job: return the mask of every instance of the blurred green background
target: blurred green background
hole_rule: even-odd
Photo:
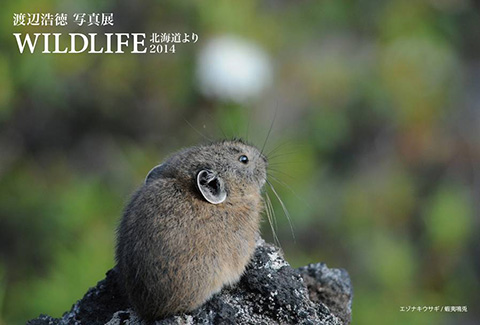
[[[288,261],[295,267],[324,260],[329,266],[347,268],[354,285],[353,324],[475,324],[480,318],[480,209],[480,17],[477,2],[465,0],[309,1],[148,1],[137,4],[115,1],[2,0],[0,27],[0,324],[20,324],[44,312],[58,318],[114,265],[114,231],[129,195],[140,185],[149,170],[173,151],[214,138],[241,136],[261,147],[274,120],[265,151],[270,153],[272,181],[291,214],[296,241],[278,201],[274,199],[280,242]],[[19,54],[12,32],[68,32],[114,32],[194,32],[200,36],[197,44],[179,44],[176,54],[79,54],[75,55]],[[264,55],[263,67],[268,67],[255,94],[240,98],[210,94],[199,70],[201,53],[211,39],[226,36],[251,44]],[[13,27],[13,13],[60,12],[70,14],[68,27]],[[114,27],[79,27],[72,24],[72,13],[114,12]],[[424,312],[400,312],[400,306],[452,306],[467,306],[468,313]],[[264,222],[263,236],[273,241],[269,225]]]

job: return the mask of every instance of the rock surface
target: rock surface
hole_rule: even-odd
[[[352,289],[348,274],[345,270],[329,269],[322,263],[308,265],[295,270],[284,260],[278,248],[259,240],[253,259],[239,283],[232,287],[225,288],[196,310],[187,314],[176,315],[156,322],[155,324],[297,324],[320,324],[329,325],[350,323],[351,315]],[[130,307],[116,280],[117,276],[115,269],[107,272],[105,279],[101,281],[59,319],[44,315],[29,321],[28,325],[65,324],[103,324],[116,325],[125,324],[146,325]]]

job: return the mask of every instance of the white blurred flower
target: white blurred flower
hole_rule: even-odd
[[[256,96],[272,81],[272,70],[270,60],[265,52],[255,44],[246,40],[230,36],[223,36],[209,41],[199,54],[197,66],[197,75],[201,92],[206,96],[213,97],[224,100],[231,100],[237,102],[243,102]]]

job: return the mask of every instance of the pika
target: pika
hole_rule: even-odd
[[[204,303],[224,286],[236,283],[243,273],[253,254],[263,209],[262,189],[266,181],[267,159],[258,149],[239,140],[231,140],[188,148],[175,153],[149,172],[143,185],[135,193],[126,207],[117,232],[116,259],[118,271],[130,303],[139,315],[146,320],[154,320],[178,313],[192,311]]]

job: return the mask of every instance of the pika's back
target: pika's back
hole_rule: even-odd
[[[121,278],[132,306],[143,318],[151,320],[179,312],[192,310],[202,304],[225,285],[237,282],[253,253],[263,205],[261,190],[266,180],[266,159],[256,148],[239,141],[223,141],[215,143],[184,149],[171,156],[149,173],[144,184],[133,196],[126,208],[118,231],[116,257]]]

